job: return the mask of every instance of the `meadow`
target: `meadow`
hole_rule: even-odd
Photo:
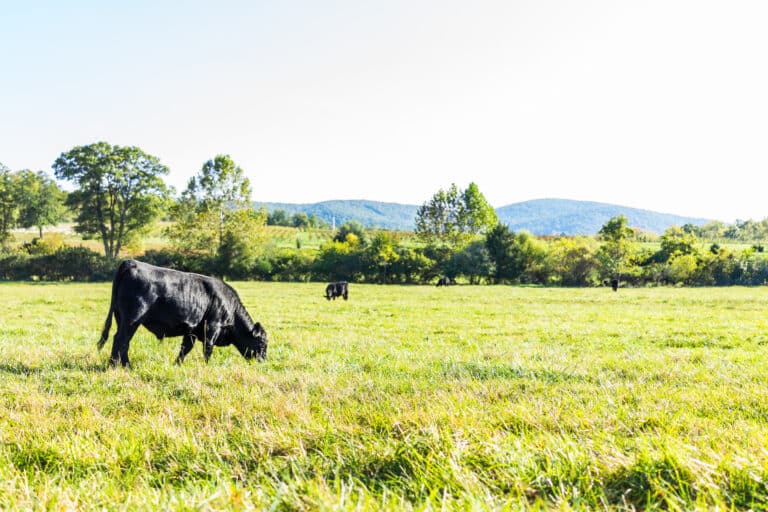
[[[108,309],[110,284],[0,283],[0,509],[216,510],[371,510],[768,509],[768,288],[717,288],[559,289],[500,286],[386,286],[351,284],[349,301],[325,301],[322,283],[233,282],[252,317],[266,325],[270,343],[266,363],[248,363],[231,347],[217,347],[206,366],[199,343],[182,366],[173,366],[181,339],[157,340],[141,328],[131,344],[132,369],[106,369],[110,343],[99,353],[95,347]]]

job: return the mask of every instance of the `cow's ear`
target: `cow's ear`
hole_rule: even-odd
[[[257,322],[256,321],[253,332],[255,336],[256,335],[262,332],[263,332],[263,328],[259,322]]]

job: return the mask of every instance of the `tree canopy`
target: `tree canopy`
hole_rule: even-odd
[[[16,206],[15,187],[13,176],[9,168],[0,163],[0,242],[4,243],[9,239],[11,230],[14,226],[16,221],[17,210]]]
[[[417,235],[426,242],[432,244],[440,244],[457,247],[469,241],[473,235],[484,234],[494,227],[499,222],[496,214],[475,183],[470,183],[466,190],[460,191],[454,182],[446,191],[441,189],[428,201],[418,208],[415,221]]]
[[[217,155],[214,159],[206,161],[198,174],[190,179],[178,202],[172,209],[172,216],[176,222],[169,229],[168,233],[174,245],[182,251],[202,253],[215,260],[216,274],[236,277],[250,269],[256,258],[267,216],[266,210],[254,210],[250,202],[251,190],[250,182],[243,169],[234,162],[229,155]]]
[[[603,225],[598,234],[603,243],[598,252],[598,257],[601,262],[605,276],[620,280],[623,271],[628,263],[628,259],[635,251],[633,240],[635,233],[633,229],[628,226],[627,217],[620,215],[611,218]]]
[[[34,172],[30,170],[23,170],[18,172],[17,195],[19,212],[18,213],[17,225],[23,228],[37,227],[41,239],[43,235],[43,228],[47,226],[54,226],[63,220],[65,211],[64,204],[65,193],[59,188],[55,181],[42,171]]]
[[[56,177],[72,183],[78,187],[67,197],[67,204],[77,212],[75,230],[83,235],[99,237],[103,243],[105,255],[110,258],[117,258],[122,247],[143,232],[162,212],[170,193],[162,177],[169,173],[168,168],[160,163],[158,158],[147,154],[137,147],[120,146],[99,142],[85,146],[78,146],[60,156],[53,165]]]

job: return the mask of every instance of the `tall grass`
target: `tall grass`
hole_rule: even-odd
[[[232,348],[217,348],[207,366],[198,347],[180,368],[172,364],[181,340],[156,340],[142,328],[131,344],[132,371],[106,369],[107,354],[94,351],[109,302],[109,284],[3,284],[0,290],[0,508],[163,509],[389,510],[476,509],[768,509],[768,362],[768,291],[764,288],[673,289],[545,289],[510,287],[412,287],[352,285],[349,302],[324,300],[322,284],[234,283],[248,309],[269,331],[268,362],[250,365]]]

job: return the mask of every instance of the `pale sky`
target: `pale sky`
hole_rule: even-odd
[[[0,161],[12,169],[50,170],[57,156],[75,146],[99,141],[140,147],[171,168],[170,181],[180,192],[205,161],[221,153],[230,154],[252,180],[255,201],[312,202],[335,199],[365,199],[421,205],[441,188],[475,182],[494,207],[546,197],[600,201],[670,213],[730,221],[768,218],[768,1],[646,0],[510,0],[188,1],[136,0],[132,2],[0,0]]]

